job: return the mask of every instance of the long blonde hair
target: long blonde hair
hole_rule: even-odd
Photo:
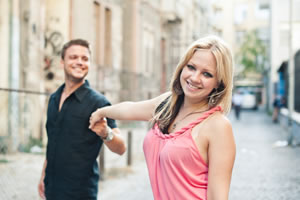
[[[222,108],[224,113],[227,114],[230,110],[231,106],[231,102],[233,83],[233,63],[232,54],[228,46],[223,40],[216,36],[208,36],[198,40],[194,42],[190,45],[178,64],[174,73],[173,74],[170,85],[171,95],[161,103],[157,109],[152,121],[153,126],[156,122],[163,133],[167,133],[168,128],[177,115],[181,106],[183,102],[184,96],[180,82],[180,76],[183,69],[194,54],[197,50],[201,49],[210,50],[215,57],[217,66],[216,67],[218,86],[218,88],[215,92],[214,89],[208,97],[207,101],[207,105],[209,101],[209,98],[213,97],[217,99],[213,106],[209,105],[211,108],[220,105]]]

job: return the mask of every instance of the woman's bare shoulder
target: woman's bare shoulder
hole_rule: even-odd
[[[208,118],[206,123],[205,124],[206,129],[211,137],[218,136],[218,138],[224,136],[232,135],[232,127],[231,123],[227,117],[221,112],[217,111],[219,112],[216,112],[211,116]]]

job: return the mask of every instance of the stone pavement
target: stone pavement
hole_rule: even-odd
[[[277,141],[287,140],[287,131],[282,128],[279,124],[273,124],[271,117],[264,112],[260,111],[242,111],[240,121],[235,120],[232,115],[230,115],[236,140],[237,150],[236,160],[233,173],[230,195],[230,200],[300,200],[300,148],[296,147],[280,146],[285,143]]]
[[[144,200],[153,199],[146,165],[144,159],[142,147],[144,135],[146,134],[147,129],[144,123],[137,128],[125,128],[121,130],[125,140],[127,143],[127,136],[128,130],[132,130],[132,166],[127,166],[127,158],[128,150],[124,155],[120,156],[111,152],[105,147],[105,180],[99,182],[99,199],[104,200],[111,200],[124,199],[124,194],[127,199],[141,199],[142,196]],[[43,163],[45,158],[45,154],[15,153],[17,154],[5,155],[0,155],[0,200],[40,200],[37,190],[37,186],[40,178]]]
[[[4,161],[5,160],[9,162],[5,163],[0,163],[0,200],[35,200],[39,199],[37,192],[37,186],[41,173],[42,166],[44,159],[44,155],[38,155],[22,153],[16,153],[18,154],[4,156],[0,154],[0,160]]]
[[[237,155],[233,173],[230,195],[230,200],[300,200],[300,147],[279,147],[275,145],[279,141],[287,139],[286,131],[281,128],[279,124],[273,124],[270,116],[261,111],[242,111],[240,121],[235,120],[233,116],[229,115],[230,120],[232,121],[237,147]],[[134,159],[131,168],[126,165],[127,152],[122,157],[105,150],[105,160],[106,172],[105,180],[99,183],[99,199],[104,200],[149,200],[153,199],[146,167],[143,156],[142,149],[142,144],[143,138],[146,133],[146,128],[141,129],[135,129],[133,132],[133,155]],[[40,176],[44,155],[18,153],[18,154],[6,156],[0,155],[0,160],[7,159],[9,163],[0,163],[0,200],[38,200],[37,190],[37,186]],[[127,130],[122,130],[126,140]]]

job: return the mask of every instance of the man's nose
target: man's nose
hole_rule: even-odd
[[[79,65],[83,65],[83,61],[82,58],[78,58],[77,61],[78,66]]]

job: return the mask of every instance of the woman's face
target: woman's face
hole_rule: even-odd
[[[214,88],[218,88],[217,87],[216,60],[213,54],[208,50],[202,49],[196,51],[187,64],[183,69],[180,76],[180,81],[185,97],[196,103],[208,98],[208,96]]]

